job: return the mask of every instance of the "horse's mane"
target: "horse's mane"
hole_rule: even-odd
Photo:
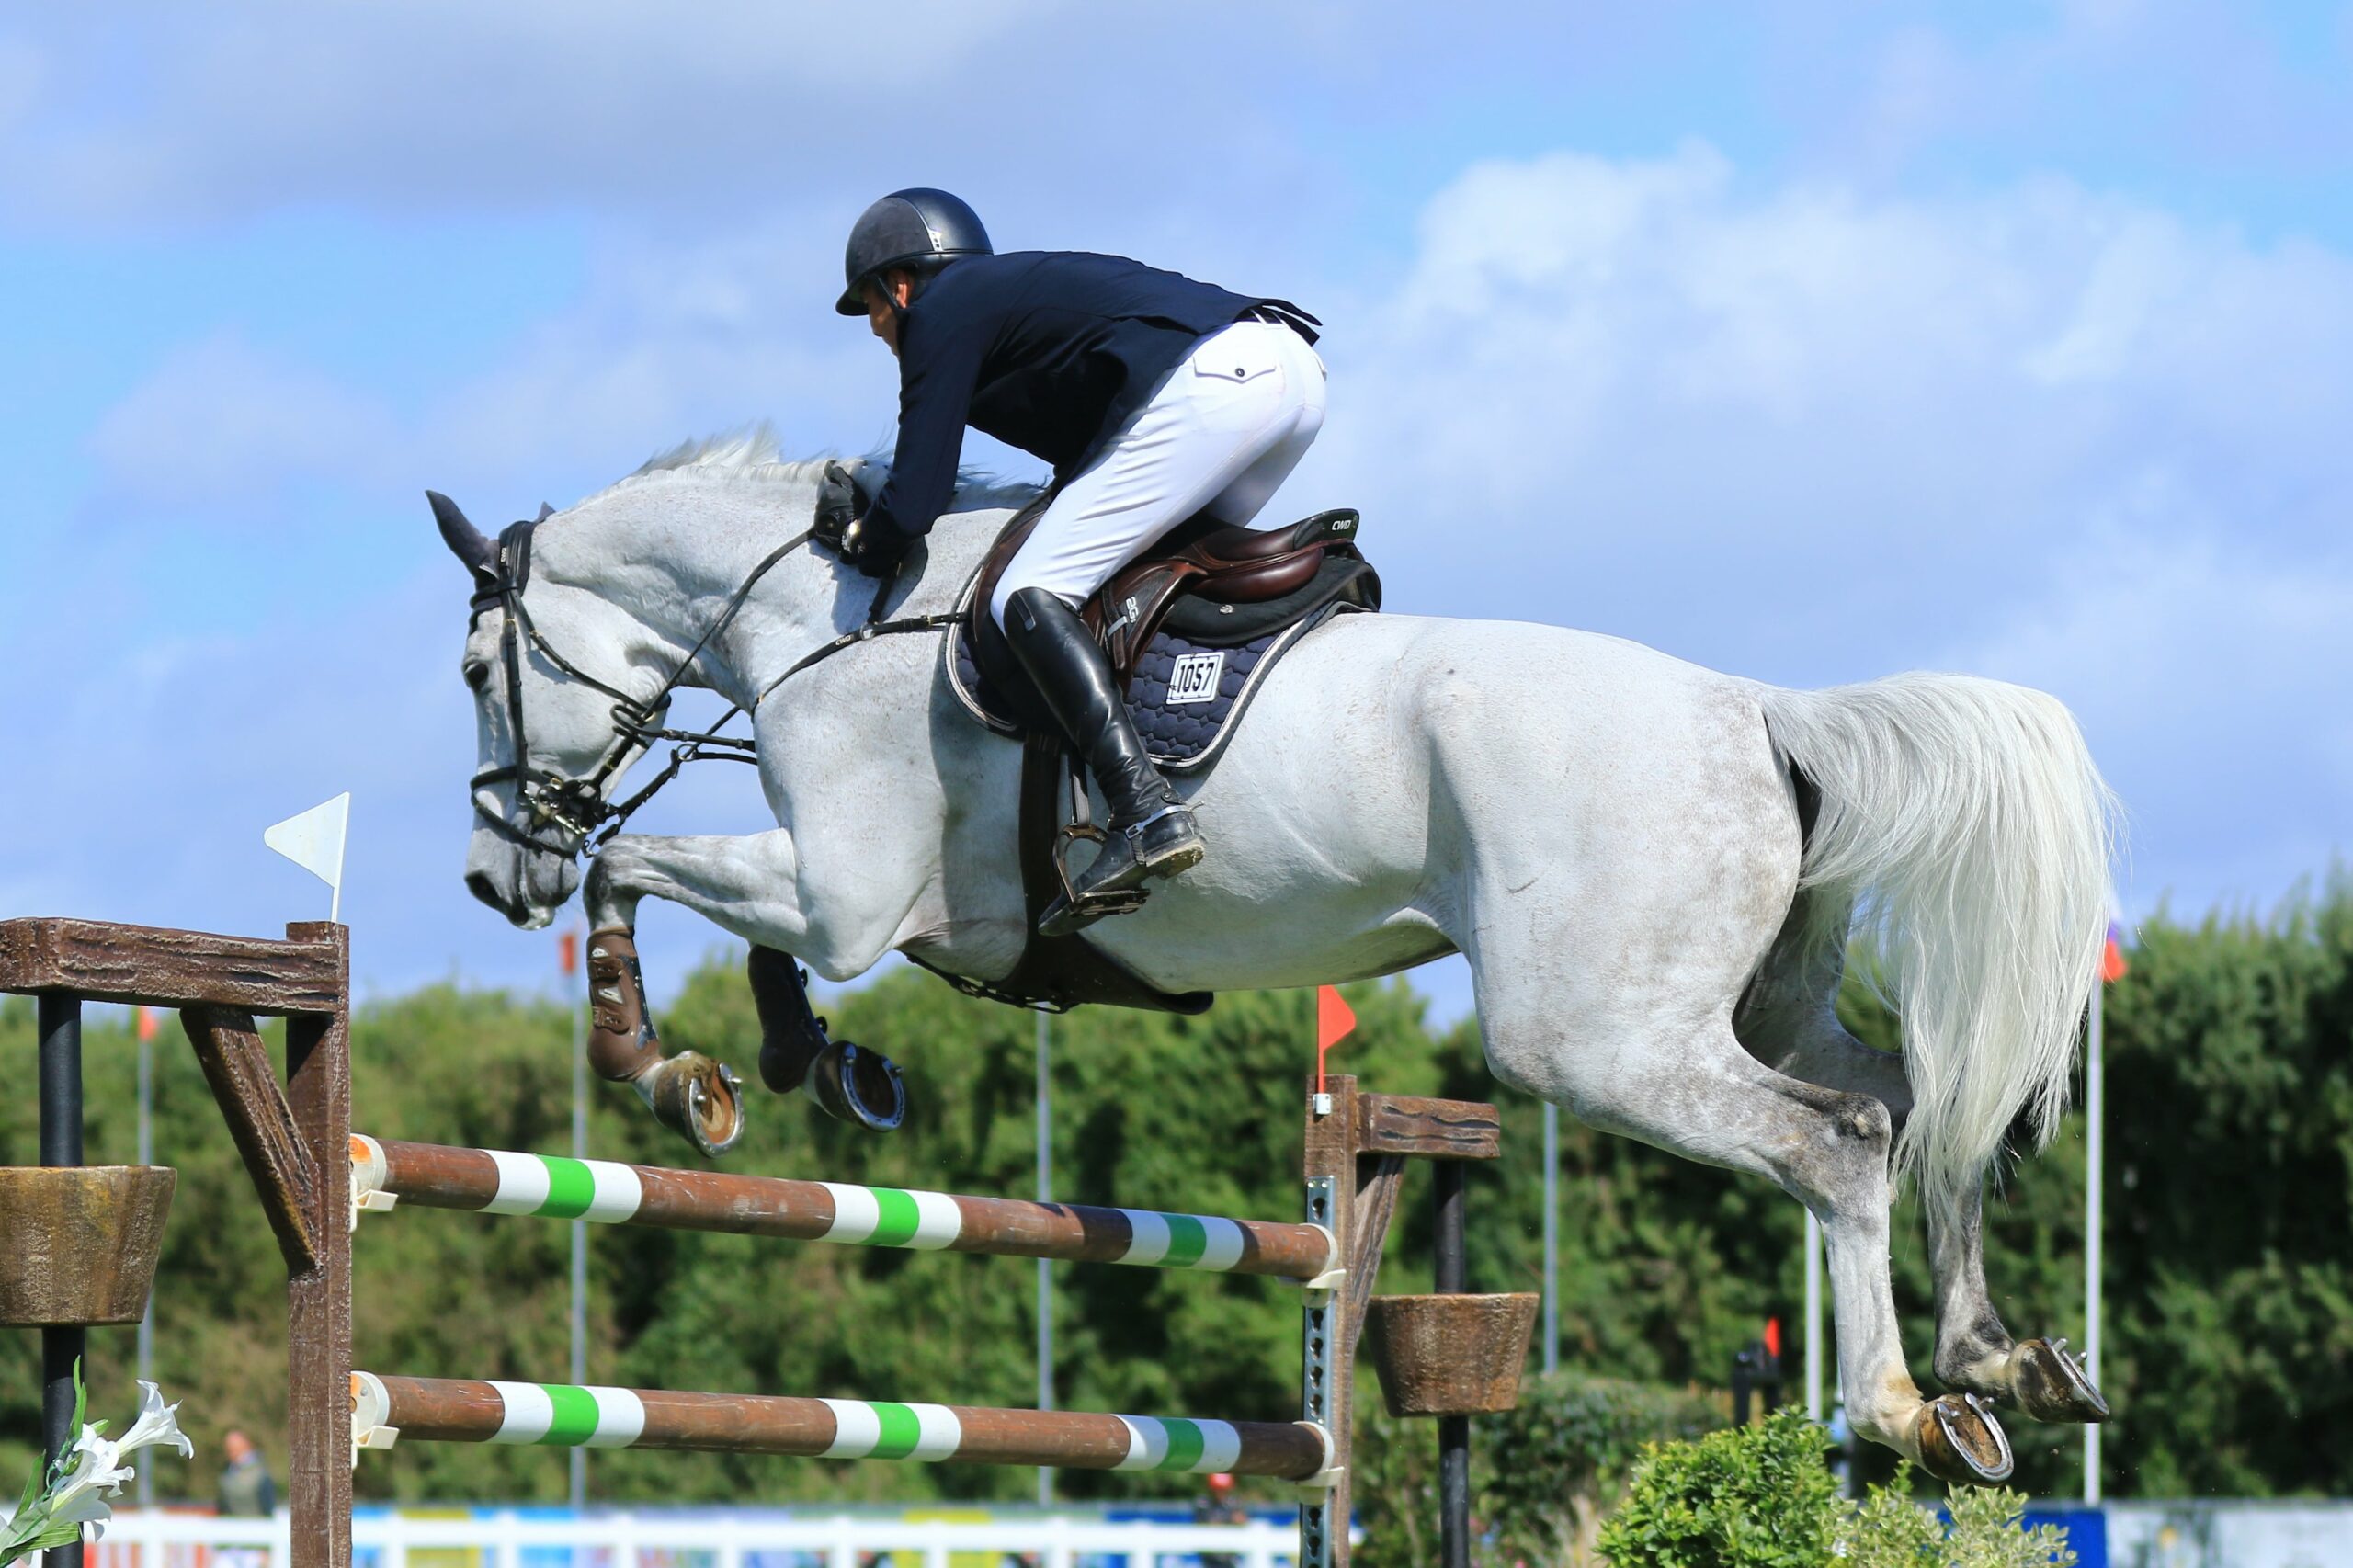
[[[648,459],[641,467],[578,504],[583,506],[630,487],[689,475],[718,475],[751,482],[814,483],[835,455],[827,454],[799,460],[782,459],[773,427],[764,421],[736,430],[688,439]],[[961,510],[1019,506],[1036,496],[1042,486],[975,469],[961,468],[952,508]],[[876,453],[844,460],[861,472],[861,483],[870,490],[888,475],[889,454]]]

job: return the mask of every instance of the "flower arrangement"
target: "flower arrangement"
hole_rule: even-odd
[[[111,1517],[111,1502],[137,1471],[122,1460],[143,1448],[176,1446],[183,1457],[193,1457],[193,1445],[176,1426],[177,1404],[165,1405],[157,1384],[141,1381],[142,1404],[136,1420],[119,1441],[105,1437],[107,1422],[83,1425],[86,1396],[77,1362],[74,1373],[75,1399],[74,1423],[81,1431],[73,1447],[28,1480],[17,1509],[0,1529],[0,1568],[44,1549],[80,1542],[85,1525],[96,1540]]]

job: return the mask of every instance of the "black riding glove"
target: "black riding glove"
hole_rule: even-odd
[[[868,576],[879,579],[892,576],[915,540],[893,526],[863,517],[850,524],[841,539],[840,556]]]

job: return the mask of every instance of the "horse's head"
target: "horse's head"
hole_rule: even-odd
[[[646,748],[623,725],[661,723],[661,708],[648,709],[663,684],[631,655],[640,638],[630,616],[596,595],[533,569],[531,524],[518,524],[494,540],[481,533],[447,497],[427,492],[442,538],[473,576],[474,587],[461,672],[475,699],[478,768],[470,782],[476,816],[467,852],[466,885],[478,898],[525,929],[544,927],[580,884],[579,856],[621,776]]]

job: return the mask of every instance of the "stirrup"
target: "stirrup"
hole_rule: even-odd
[[[1105,832],[1085,823],[1071,824],[1058,834],[1053,858],[1063,892],[1040,915],[1037,931],[1049,937],[1069,936],[1106,916],[1134,912],[1146,903],[1149,881],[1167,879],[1189,869],[1203,858],[1198,826],[1192,826],[1189,839],[1166,849],[1155,859],[1148,859],[1142,851],[1147,834],[1155,824],[1178,815],[1192,825],[1190,807],[1180,801],[1170,801],[1134,823]],[[1070,843],[1084,837],[1103,846],[1089,873],[1116,845],[1127,854],[1128,865],[1108,874],[1126,884],[1080,891],[1067,863]]]
[[[1107,832],[1088,823],[1074,823],[1059,829],[1051,855],[1062,895],[1040,920],[1056,918],[1058,910],[1065,919],[1076,919],[1071,930],[1108,916],[1134,912],[1143,906],[1150,892],[1145,886],[1080,892],[1067,858],[1074,843],[1082,840],[1097,844],[1099,853],[1109,843]],[[1154,821],[1172,807],[1145,820]]]

